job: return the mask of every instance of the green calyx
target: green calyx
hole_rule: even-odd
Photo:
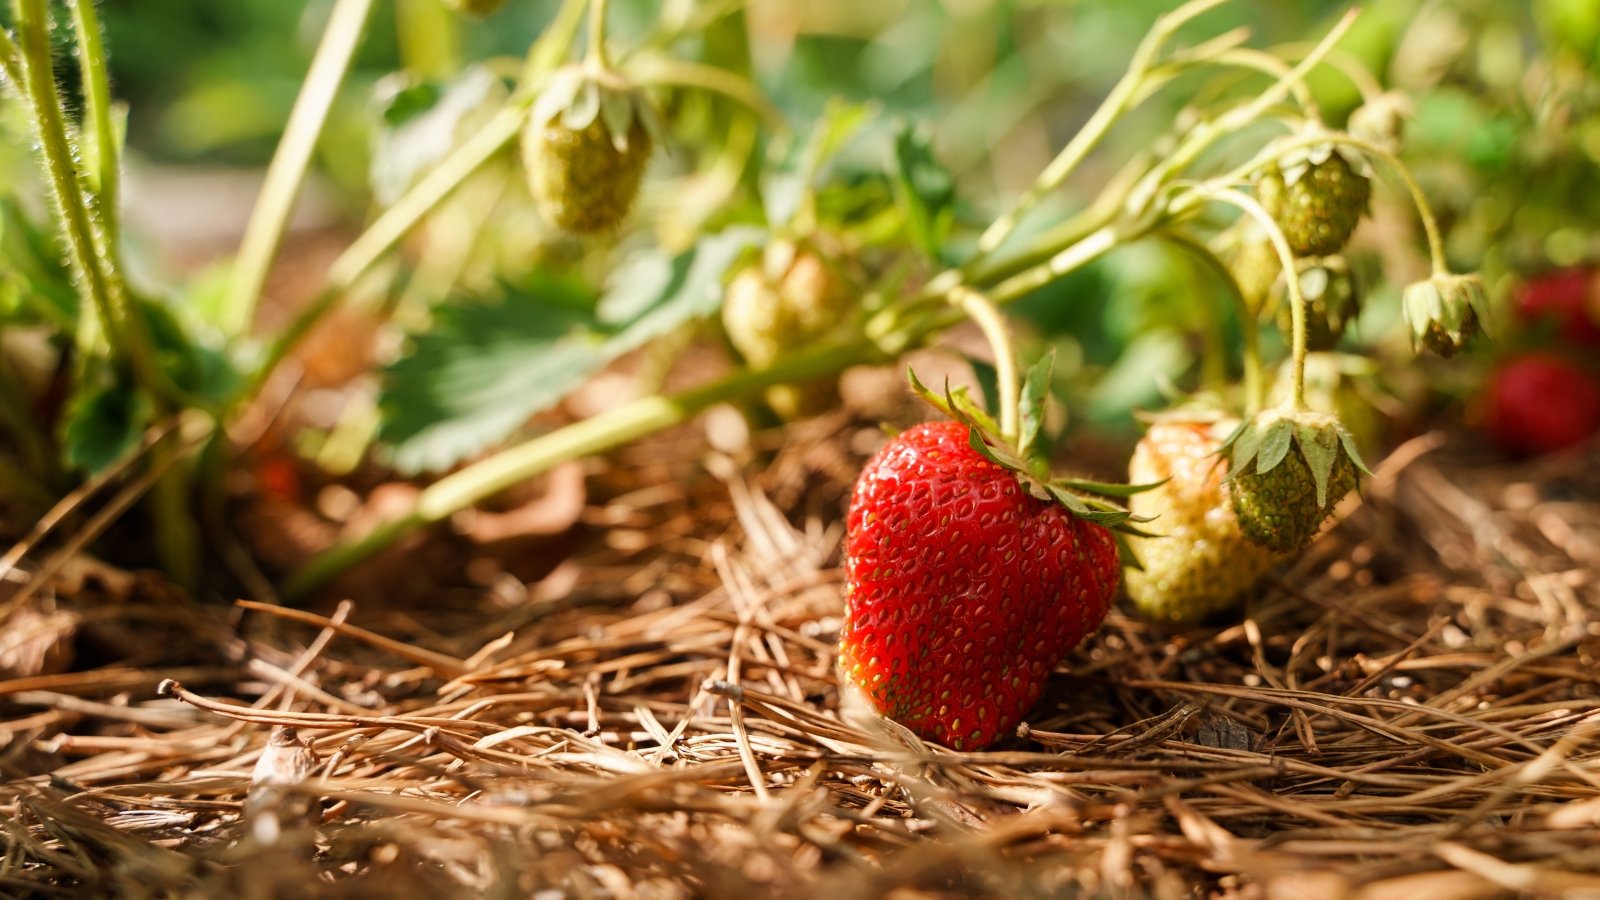
[[[1483,324],[1487,317],[1487,296],[1481,279],[1476,275],[1437,274],[1428,280],[1414,283],[1406,288],[1402,301],[1404,317],[1408,325],[1414,350],[1426,350],[1446,358],[1454,356],[1469,342],[1483,333]]]
[[[616,153],[628,153],[630,143],[641,130],[652,143],[660,143],[662,128],[653,108],[639,88],[618,71],[585,62],[566,66],[553,73],[531,109],[531,122],[534,127],[558,126],[574,132],[583,132],[597,121],[602,124]]]
[[[908,369],[908,380],[913,391],[935,408],[969,428],[969,446],[986,459],[1013,472],[1034,498],[1057,502],[1075,516],[1127,536],[1152,537],[1134,525],[1149,521],[1104,498],[1124,499],[1159,486],[1114,484],[1069,478],[1052,478],[1042,444],[1044,409],[1053,362],[1053,354],[1049,354],[1029,369],[1020,397],[1019,436],[1013,444],[1002,437],[996,419],[978,405],[965,387],[951,388],[947,384],[942,395],[928,388]]]
[[[1246,537],[1258,544],[1283,552],[1298,550],[1310,542],[1338,501],[1357,486],[1358,472],[1369,474],[1351,433],[1333,416],[1319,412],[1291,410],[1279,407],[1260,414],[1242,423],[1218,452],[1230,454],[1229,481],[1234,508]]]

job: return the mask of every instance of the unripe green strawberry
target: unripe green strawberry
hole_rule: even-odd
[[[637,195],[653,146],[653,114],[641,93],[617,73],[582,65],[568,67],[555,75],[535,105],[522,139],[523,158],[531,192],[544,216],[565,231],[578,235],[594,235],[615,230],[628,214]]]
[[[790,351],[816,342],[848,319],[855,302],[854,287],[834,263],[815,248],[780,241],[770,246],[763,260],[746,265],[730,280],[723,303],[723,323],[731,343],[751,367],[767,367]],[[779,385],[767,391],[767,401],[779,415],[787,420],[820,413],[835,404],[836,382],[830,379],[801,385]]]
[[[1228,261],[1229,270],[1234,278],[1246,307],[1253,317],[1259,318],[1268,310],[1282,271],[1281,261],[1275,247],[1262,228],[1252,222],[1241,228],[1239,241]]]
[[[1410,330],[1413,348],[1426,350],[1443,357],[1451,357],[1483,332],[1483,323],[1486,318],[1487,298],[1481,279],[1476,275],[1437,274],[1428,280],[1411,284],[1403,293],[1402,302],[1403,313]]]
[[[1337,346],[1345,330],[1359,316],[1361,300],[1359,283],[1342,256],[1296,260],[1301,291],[1306,302],[1306,348],[1313,352],[1329,351]],[[1277,309],[1277,324],[1285,335],[1292,337],[1292,310],[1285,294]]]
[[[506,0],[445,0],[445,5],[454,12],[478,18],[484,18],[497,12],[506,5]]]
[[[1296,256],[1327,256],[1339,252],[1346,244],[1368,207],[1371,190],[1370,183],[1332,143],[1297,152],[1269,167],[1263,174],[1258,185],[1258,197],[1263,207],[1274,218]]]
[[[1128,537],[1128,544],[1143,567],[1126,572],[1127,593],[1137,610],[1148,619],[1184,624],[1195,623],[1235,606],[1283,557],[1246,539],[1231,505],[1230,485],[1224,482],[1228,463],[1217,455],[1226,434],[1238,424],[1231,421],[1195,421],[1190,418],[1174,418],[1153,423],[1133,452],[1129,470],[1130,484],[1162,483],[1152,490],[1134,495],[1128,502],[1131,513],[1153,519],[1149,528],[1160,537]]]
[[[1339,500],[1358,486],[1357,470],[1365,471],[1351,434],[1333,417],[1324,413],[1277,408],[1258,415],[1241,426],[1227,442],[1232,451],[1229,477],[1234,509],[1245,537],[1257,544],[1279,552],[1295,552],[1310,543]]]

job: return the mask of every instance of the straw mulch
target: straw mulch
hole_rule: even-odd
[[[398,610],[375,601],[312,612],[190,606],[147,587],[95,604],[110,578],[83,577],[76,597],[56,600],[80,649],[78,671],[0,681],[0,893],[8,896],[277,897],[1080,896],[1386,898],[1600,895],[1600,473],[1595,455],[1516,466],[1480,459],[1465,442],[1423,437],[1401,447],[1336,527],[1261,593],[1243,620],[1188,631],[1153,627],[1120,613],[1064,664],[1021,733],[988,753],[949,753],[881,724],[840,719],[832,662],[841,604],[838,503],[868,437],[819,431],[790,440],[769,466],[711,458],[695,434],[655,441],[599,463],[581,527],[589,537],[535,584],[500,576],[488,590],[445,584],[432,607]]]

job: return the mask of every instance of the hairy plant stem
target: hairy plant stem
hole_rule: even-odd
[[[95,167],[88,172],[91,186],[98,198],[98,206],[106,241],[114,246],[119,235],[120,201],[120,147],[114,120],[107,63],[102,34],[93,0],[71,0],[87,117],[94,130]]]
[[[39,145],[48,185],[60,218],[70,264],[86,307],[97,315],[106,341],[116,350],[122,350],[124,342],[119,324],[126,316],[116,305],[104,266],[110,262],[99,257],[94,223],[84,198],[56,86],[48,32],[48,13],[43,0],[12,0],[21,66],[22,88],[29,102],[35,136]]]
[[[12,0],[19,45],[21,86],[25,89],[50,191],[59,215],[71,265],[86,309],[94,309],[94,316],[84,315],[85,322],[98,321],[105,341],[115,356],[126,362],[159,415],[186,401],[158,366],[147,324],[122,280],[113,236],[102,216],[107,211],[103,196],[96,199],[86,187],[95,183],[116,185],[117,145],[111,119],[108,82],[97,87],[95,82],[106,82],[104,55],[93,14],[79,9],[79,49],[84,68],[88,101],[98,129],[104,120],[97,177],[78,169],[56,85],[48,33],[48,11],[43,0]],[[170,574],[184,587],[190,587],[198,558],[197,536],[188,512],[169,501],[183,490],[181,474],[169,467],[157,467],[160,473],[155,517],[157,549]],[[79,339],[87,339],[93,332],[82,332]]]
[[[222,308],[221,325],[226,334],[240,334],[249,330],[261,293],[330,110],[363,37],[374,0],[337,0],[272,160],[242,240]]]

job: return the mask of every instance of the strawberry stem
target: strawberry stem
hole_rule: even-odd
[[[1383,162],[1405,185],[1422,222],[1429,246],[1433,274],[1437,276],[1450,274],[1440,227],[1423,192],[1406,166],[1390,152],[1366,141],[1344,134],[1334,134],[1328,139],[1333,143],[1347,145]]]
[[[221,325],[230,336],[248,331],[261,293],[329,113],[363,37],[373,0],[338,0],[315,54],[305,81],[293,107],[283,137],[269,165],[261,191],[246,228],[222,310]]]
[[[1158,19],[1139,46],[1126,73],[1080,131],[1069,141],[1039,176],[1034,185],[1018,199],[1014,207],[999,218],[980,236],[978,247],[981,256],[993,252],[1011,235],[1024,216],[1065,181],[1124,113],[1144,99],[1143,90],[1162,46],[1186,22],[1222,4],[1225,0],[1191,0],[1185,4]]]
[[[1295,411],[1305,409],[1304,375],[1306,352],[1305,299],[1301,288],[1293,254],[1282,231],[1269,213],[1252,197],[1232,188],[1209,187],[1198,189],[1203,196],[1235,206],[1262,225],[1278,256],[1283,271],[1291,310],[1292,328],[1293,391],[1289,402]],[[1253,405],[1259,394],[1250,398]]]
[[[88,171],[89,183],[99,198],[99,211],[107,243],[115,246],[120,208],[120,146],[114,122],[106,58],[101,30],[93,0],[72,0],[73,21],[76,34],[87,118],[93,129],[94,168]]]
[[[1247,305],[1242,291],[1233,273],[1209,246],[1180,231],[1169,229],[1161,233],[1163,238],[1195,255],[1218,273],[1226,284],[1230,302],[1237,318],[1242,342],[1241,351],[1246,412],[1251,417],[1265,406],[1265,387],[1259,349],[1259,326],[1255,316]],[[1213,332],[1220,330],[1221,324],[1214,313],[1208,322]],[[1214,343],[1217,338],[1211,337],[1209,341]],[[1207,352],[1213,352],[1208,345]]]
[[[993,302],[979,292],[968,287],[961,287],[952,292],[950,300],[979,327],[992,349],[997,374],[1000,436],[1007,444],[1015,446],[1019,432],[1020,389],[1015,356],[1004,319]]]
[[[606,18],[609,0],[590,0],[588,23],[589,24],[587,60],[590,65],[601,70],[609,69],[609,62],[605,47]]]

